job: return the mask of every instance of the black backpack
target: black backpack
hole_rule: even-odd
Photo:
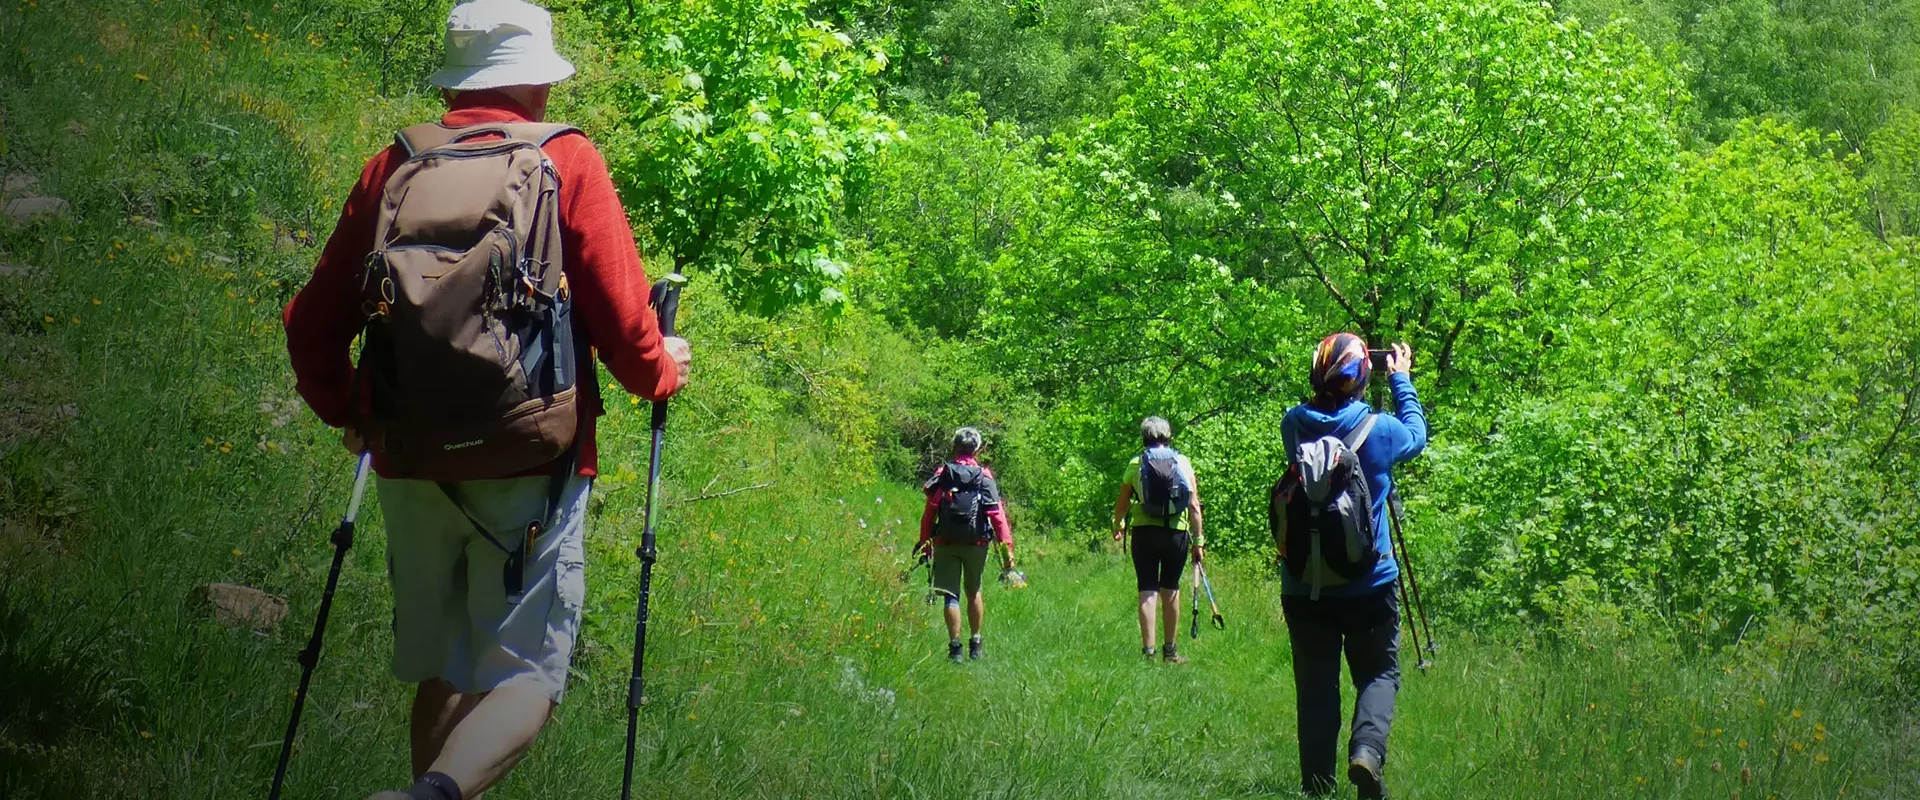
[[[939,492],[935,534],[948,541],[986,543],[992,540],[992,532],[985,508],[992,503],[991,483],[980,466],[950,462],[944,465],[935,490]]]
[[[1168,527],[1177,527],[1180,516],[1185,513],[1191,503],[1192,489],[1179,465],[1179,454],[1168,446],[1144,450],[1140,458],[1140,480],[1143,510],[1146,516],[1166,520]]]
[[[1347,584],[1367,577],[1382,557],[1376,542],[1370,488],[1357,456],[1378,418],[1372,415],[1345,438],[1329,436],[1299,444],[1293,463],[1272,489],[1269,507],[1270,530],[1289,575],[1312,585],[1311,597],[1318,600],[1322,586]]]

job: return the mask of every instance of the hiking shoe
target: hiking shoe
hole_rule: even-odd
[[[1379,800],[1385,798],[1385,792],[1382,774],[1383,765],[1381,756],[1370,747],[1363,745],[1356,747],[1349,761],[1348,778],[1358,789],[1358,797],[1364,800]]]
[[[948,650],[948,659],[953,663],[957,664],[962,662],[962,647],[958,639],[950,642]]]
[[[981,639],[976,638],[969,641],[967,652],[967,658],[970,660],[978,660],[984,657],[984,647]]]
[[[1157,655],[1156,651],[1152,647],[1143,648],[1143,655],[1148,662],[1152,662],[1156,659]]]
[[[1173,664],[1185,664],[1189,660],[1178,654],[1176,649],[1172,643],[1167,643],[1162,646],[1162,658],[1166,663]]]

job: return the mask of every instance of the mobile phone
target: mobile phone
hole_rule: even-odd
[[[1386,371],[1388,368],[1388,357],[1392,354],[1393,350],[1381,349],[1369,349],[1368,352],[1371,364],[1371,368],[1376,371]]]

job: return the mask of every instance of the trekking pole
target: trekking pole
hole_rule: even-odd
[[[1409,566],[1409,581],[1413,598],[1420,617],[1428,654],[1437,653],[1437,643],[1433,634],[1425,606],[1423,593],[1419,587],[1417,578],[1411,566],[1412,561],[1410,547],[1406,539],[1404,516],[1404,509],[1398,494],[1394,493],[1390,497],[1390,509],[1393,515],[1396,528],[1400,533],[1401,546],[1406,555],[1406,561]]]
[[[1406,579],[1402,587],[1403,603],[1410,597],[1412,607],[1417,617],[1417,625],[1409,623],[1409,629],[1424,633],[1425,649],[1421,650],[1420,635],[1414,636],[1417,659],[1416,668],[1424,669],[1432,665],[1428,656],[1437,653],[1437,646],[1434,640],[1411,560],[1410,549],[1406,541],[1404,530],[1404,508],[1398,492],[1392,492],[1388,499],[1393,544],[1397,549],[1397,556]]]
[[[330,538],[334,548],[334,554],[312,634],[308,644],[300,653],[297,660],[303,668],[268,800],[277,800],[281,793],[293,745],[312,677],[321,654],[323,637],[346,553],[352,545],[358,509],[362,500],[370,467],[371,450],[360,454],[357,464],[351,497],[345,516]]]
[[[645,645],[650,609],[651,573],[657,558],[655,527],[663,438],[667,417],[668,401],[663,400],[652,403],[650,457],[647,494],[641,543],[636,553],[641,563],[641,576],[637,607],[634,652],[627,707],[627,730],[621,800],[630,800],[631,796],[639,708],[646,701],[643,669]],[[651,291],[650,302],[659,318],[662,336],[674,337],[679,294],[686,279],[676,271],[654,285]]]
[[[1225,620],[1219,609],[1210,581],[1207,577],[1202,565],[1196,564],[1196,574],[1208,598],[1211,614],[1211,622],[1217,630],[1225,630]]]
[[[1199,564],[1195,564],[1193,586],[1189,593],[1191,610],[1189,623],[1190,639],[1195,640],[1199,639],[1199,630],[1200,626],[1198,601],[1201,590],[1201,568]]]

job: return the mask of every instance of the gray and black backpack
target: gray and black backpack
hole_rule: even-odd
[[[1286,570],[1294,579],[1306,581],[1311,587],[1311,598],[1318,599],[1323,586],[1346,584],[1364,579],[1374,569],[1382,555],[1377,547],[1370,489],[1357,455],[1378,419],[1371,415],[1345,438],[1329,436],[1298,444],[1291,468],[1273,485],[1269,507],[1270,529]]]
[[[1170,447],[1160,446],[1146,449],[1141,455],[1139,475],[1144,513],[1150,517],[1166,520],[1167,527],[1178,528],[1180,520],[1191,504],[1192,488],[1179,464],[1179,453]]]
[[[940,476],[934,482],[938,503],[935,533],[946,541],[986,543],[992,540],[992,531],[986,510],[994,501],[991,481],[980,466],[949,462],[943,466]]]

